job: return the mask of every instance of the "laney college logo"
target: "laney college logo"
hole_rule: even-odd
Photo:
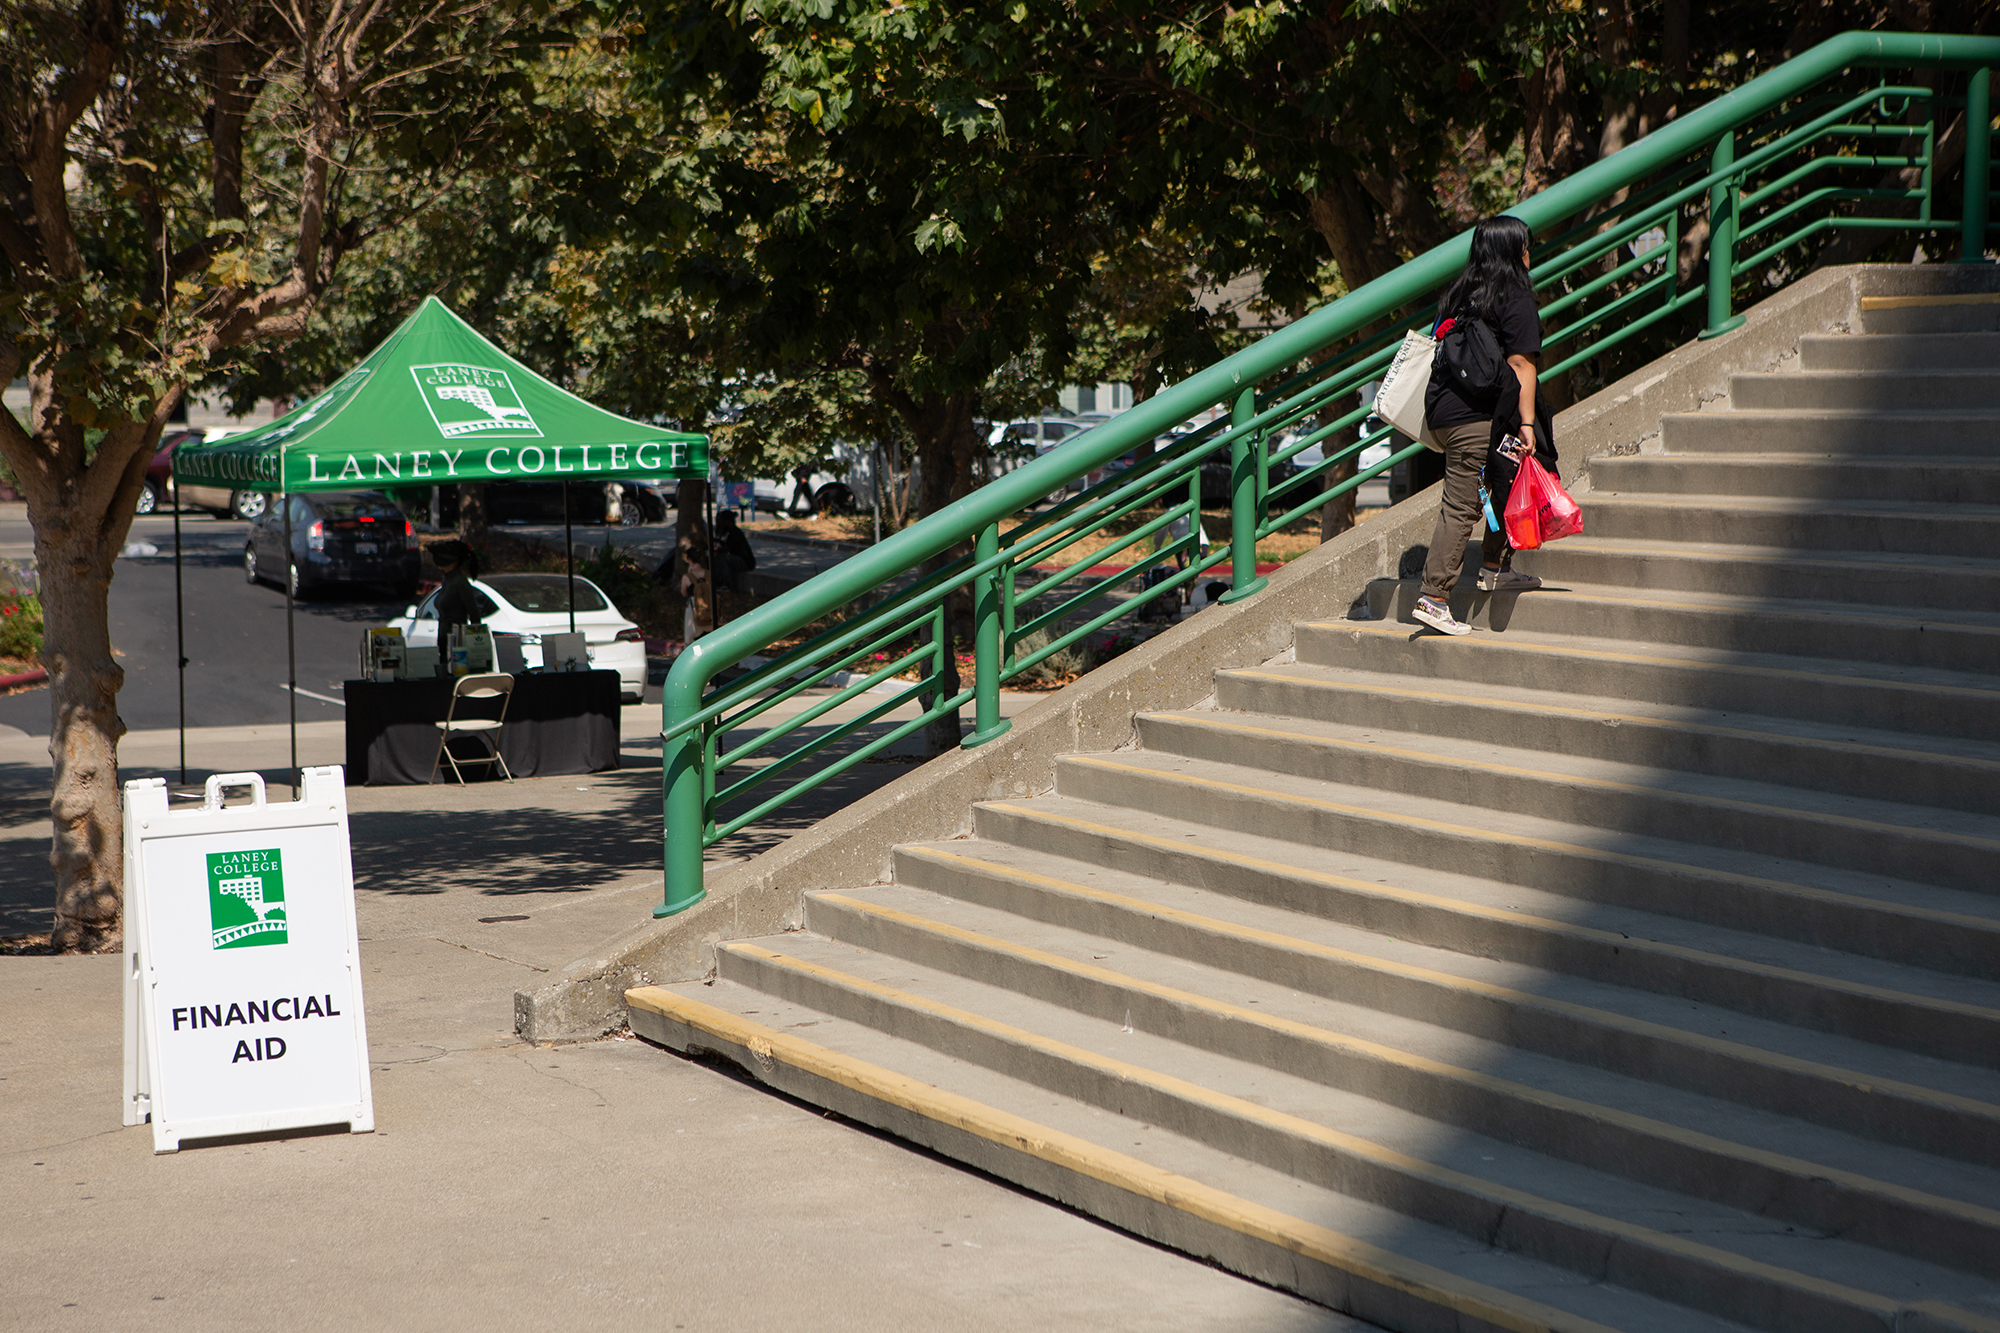
[[[424,401],[441,433],[447,438],[496,434],[540,437],[541,433],[505,371],[463,364],[436,364],[411,367]]]
[[[209,853],[207,859],[213,949],[287,944],[288,938],[281,855],[278,849]]]

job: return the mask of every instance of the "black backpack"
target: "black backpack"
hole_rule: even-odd
[[[1476,315],[1464,314],[1455,318],[1450,328],[1438,341],[1433,363],[1432,376],[1452,384],[1460,395],[1475,402],[1498,398],[1507,363],[1494,330]]]

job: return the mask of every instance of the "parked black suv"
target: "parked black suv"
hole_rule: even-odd
[[[384,492],[370,491],[295,494],[290,497],[294,594],[302,596],[338,584],[383,584],[402,597],[412,596],[419,585],[420,552],[412,524]],[[246,581],[282,584],[286,562],[284,547],[284,509],[274,501],[252,524],[244,555]]]

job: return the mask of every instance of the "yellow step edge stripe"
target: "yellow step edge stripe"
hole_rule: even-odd
[[[2000,1229],[2000,1212],[1800,1159],[1792,1158],[1631,1113],[1531,1087],[1368,1040],[1152,982],[992,937],[972,936],[984,947],[997,949],[1075,975],[1279,1031],[1363,1058],[1458,1082],[1589,1121],[1609,1124],[1723,1158],[1743,1161],[1797,1177],[1826,1179],[1853,1191],[1951,1215],[1970,1224]],[[1196,928],[1307,953],[1322,951],[1312,942],[1236,924],[941,849],[905,847],[906,855],[958,864],[985,875],[1014,879],[1066,895],[1099,901],[1148,916],[1178,921]],[[844,895],[818,891],[811,897],[853,905],[880,915],[896,911]],[[899,913],[929,930],[937,925],[955,933],[958,928]]]
[[[655,986],[627,990],[627,1003],[847,1089],[1348,1274],[1516,1333],[1619,1333],[1611,1327],[1460,1276],[1254,1202],[1068,1134]]]
[[[1639,726],[1729,738],[1790,743],[1857,755],[1911,761],[1941,760],[1966,766],[2000,771],[2000,761],[1943,753],[1754,730],[1647,715],[1613,713],[1548,702],[1467,696],[1442,690],[1429,690],[1248,669],[1227,669],[1220,673],[1231,677],[1268,680],[1296,687],[1413,699],[1429,704],[1452,704],[1538,715],[1555,715],[1618,726]]]
[[[1668,792],[1641,784],[1540,770],[1468,758],[1457,758],[1393,746],[1270,729],[1231,721],[1219,715],[1176,714],[1172,720],[1176,724],[1211,728],[1366,753],[1390,755],[1416,761],[1467,768],[1498,775],[1650,797],[1673,795],[1678,800],[1759,815],[1807,819],[1876,834],[1919,834],[1937,842],[2000,853],[2000,840],[1841,815],[1762,804],[1732,798],[1677,791]]]
[[[1522,641],[1511,636],[1490,632],[1486,634],[1457,637],[1423,634],[1426,643],[1450,642],[1471,649],[1493,647],[1639,665],[1700,669],[1815,684],[1848,685],[1889,685],[1922,690],[1929,694],[1991,701],[2000,696],[2000,691],[1912,682],[1880,677],[1838,675],[1745,665],[1723,661],[1645,655]],[[1302,623],[1302,628],[1399,638],[1406,641],[1416,638],[1424,627],[1399,623],[1341,621]]]
[[[1551,1200],[1414,1157],[1354,1135],[1139,1065],[1092,1051],[921,996],[745,942],[729,942],[719,948],[915,1010],[1116,1078],[1243,1120],[1259,1122],[1278,1131],[1444,1188],[1479,1196],[1508,1208],[1676,1255],[1684,1259],[1869,1311],[1890,1326],[1904,1307],[1900,1301],[1742,1256],[1719,1248]]]
[[[1745,597],[1707,602],[1670,600],[1662,598],[1620,594],[1600,585],[1591,585],[1586,599],[1591,603],[1676,611],[1756,613],[1773,618],[1829,622],[1857,622],[1881,628],[1909,627],[1946,629],[1964,633],[2000,635],[2000,627],[1981,624],[1895,615],[1865,609],[1858,612],[1779,609],[1752,604],[1755,599]]]
[[[1943,1000],[1706,952],[1666,942],[1630,936],[1511,909],[1495,908],[1467,901],[1270,860],[1208,846],[1190,847],[1186,842],[1089,821],[1045,810],[991,801],[986,808],[1088,831],[1114,839],[1148,844],[1174,853],[1229,863],[1283,877],[1310,880],[1356,894],[1566,936],[1582,941],[1711,965],[1778,980],[1801,982],[1853,995],[2000,1021],[2000,1012],[1958,1001]],[[942,855],[920,844],[899,849],[913,855]],[[1096,893],[1101,891],[1077,885],[1078,891]],[[1148,911],[1172,910],[1149,904]]]
[[[2000,293],[1977,293],[1923,296],[1865,296],[1860,299],[1861,310],[1871,310],[1944,306],[2000,304]],[[1896,335],[1861,335],[1866,336],[1900,336]]]
[[[1139,775],[1224,790],[1255,797],[1306,804],[1336,813],[1374,819],[1389,819],[1405,825],[1454,836],[1471,837],[1567,855],[1581,856],[1645,869],[1697,874],[1712,880],[1782,893],[1834,905],[1893,911],[1900,915],[1991,933],[1996,924],[1990,919],[1942,910],[1881,902],[1860,896],[1727,871],[1496,830],[1459,825],[1431,819],[1178,773],[1124,764],[1102,756],[1064,755],[1064,762],[1111,768]]]
[[[1769,496],[1669,491],[1590,490],[1579,497],[1581,503],[1644,506],[1673,510],[1812,516],[1848,514],[1874,518],[1918,517],[1946,522],[1990,522],[1998,505],[1954,502],[1949,510],[1937,512],[1931,501],[1912,500]],[[1803,409],[1739,409],[1735,416],[1788,416]],[[1698,460],[1719,456],[1699,450],[1640,456]],[[1841,409],[1825,414],[1840,417],[1868,414],[1867,409]],[[1822,454],[1818,458],[1836,463],[1848,460]],[[1753,543],[1716,543],[1749,545]]]
[[[1625,539],[1614,545],[1611,541],[1595,541],[1567,538],[1560,549],[1563,553],[1579,551],[1610,555],[1663,556],[1697,561],[1724,562],[1735,564],[1793,564],[1831,569],[1849,569],[1857,562],[1851,559],[1819,558],[1782,548],[1746,547],[1738,549],[1775,553],[1768,556],[1748,556],[1668,544],[1645,545],[1634,539]],[[1932,564],[1858,562],[1881,572],[1914,573],[1942,577],[1963,574],[1963,569],[1952,565]],[[1737,457],[1733,455],[1676,454],[1665,457],[1684,458]],[[1821,459],[1824,455],[1797,455],[1801,458]]]

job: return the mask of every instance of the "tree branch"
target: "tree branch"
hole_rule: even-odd
[[[69,206],[65,169],[70,132],[109,84],[112,67],[123,41],[123,15],[116,0],[95,0],[83,13],[85,44],[81,63],[62,78],[58,94],[39,105],[31,115],[22,167],[27,177],[42,250],[42,266],[57,281],[73,281],[83,277],[83,261]]]

